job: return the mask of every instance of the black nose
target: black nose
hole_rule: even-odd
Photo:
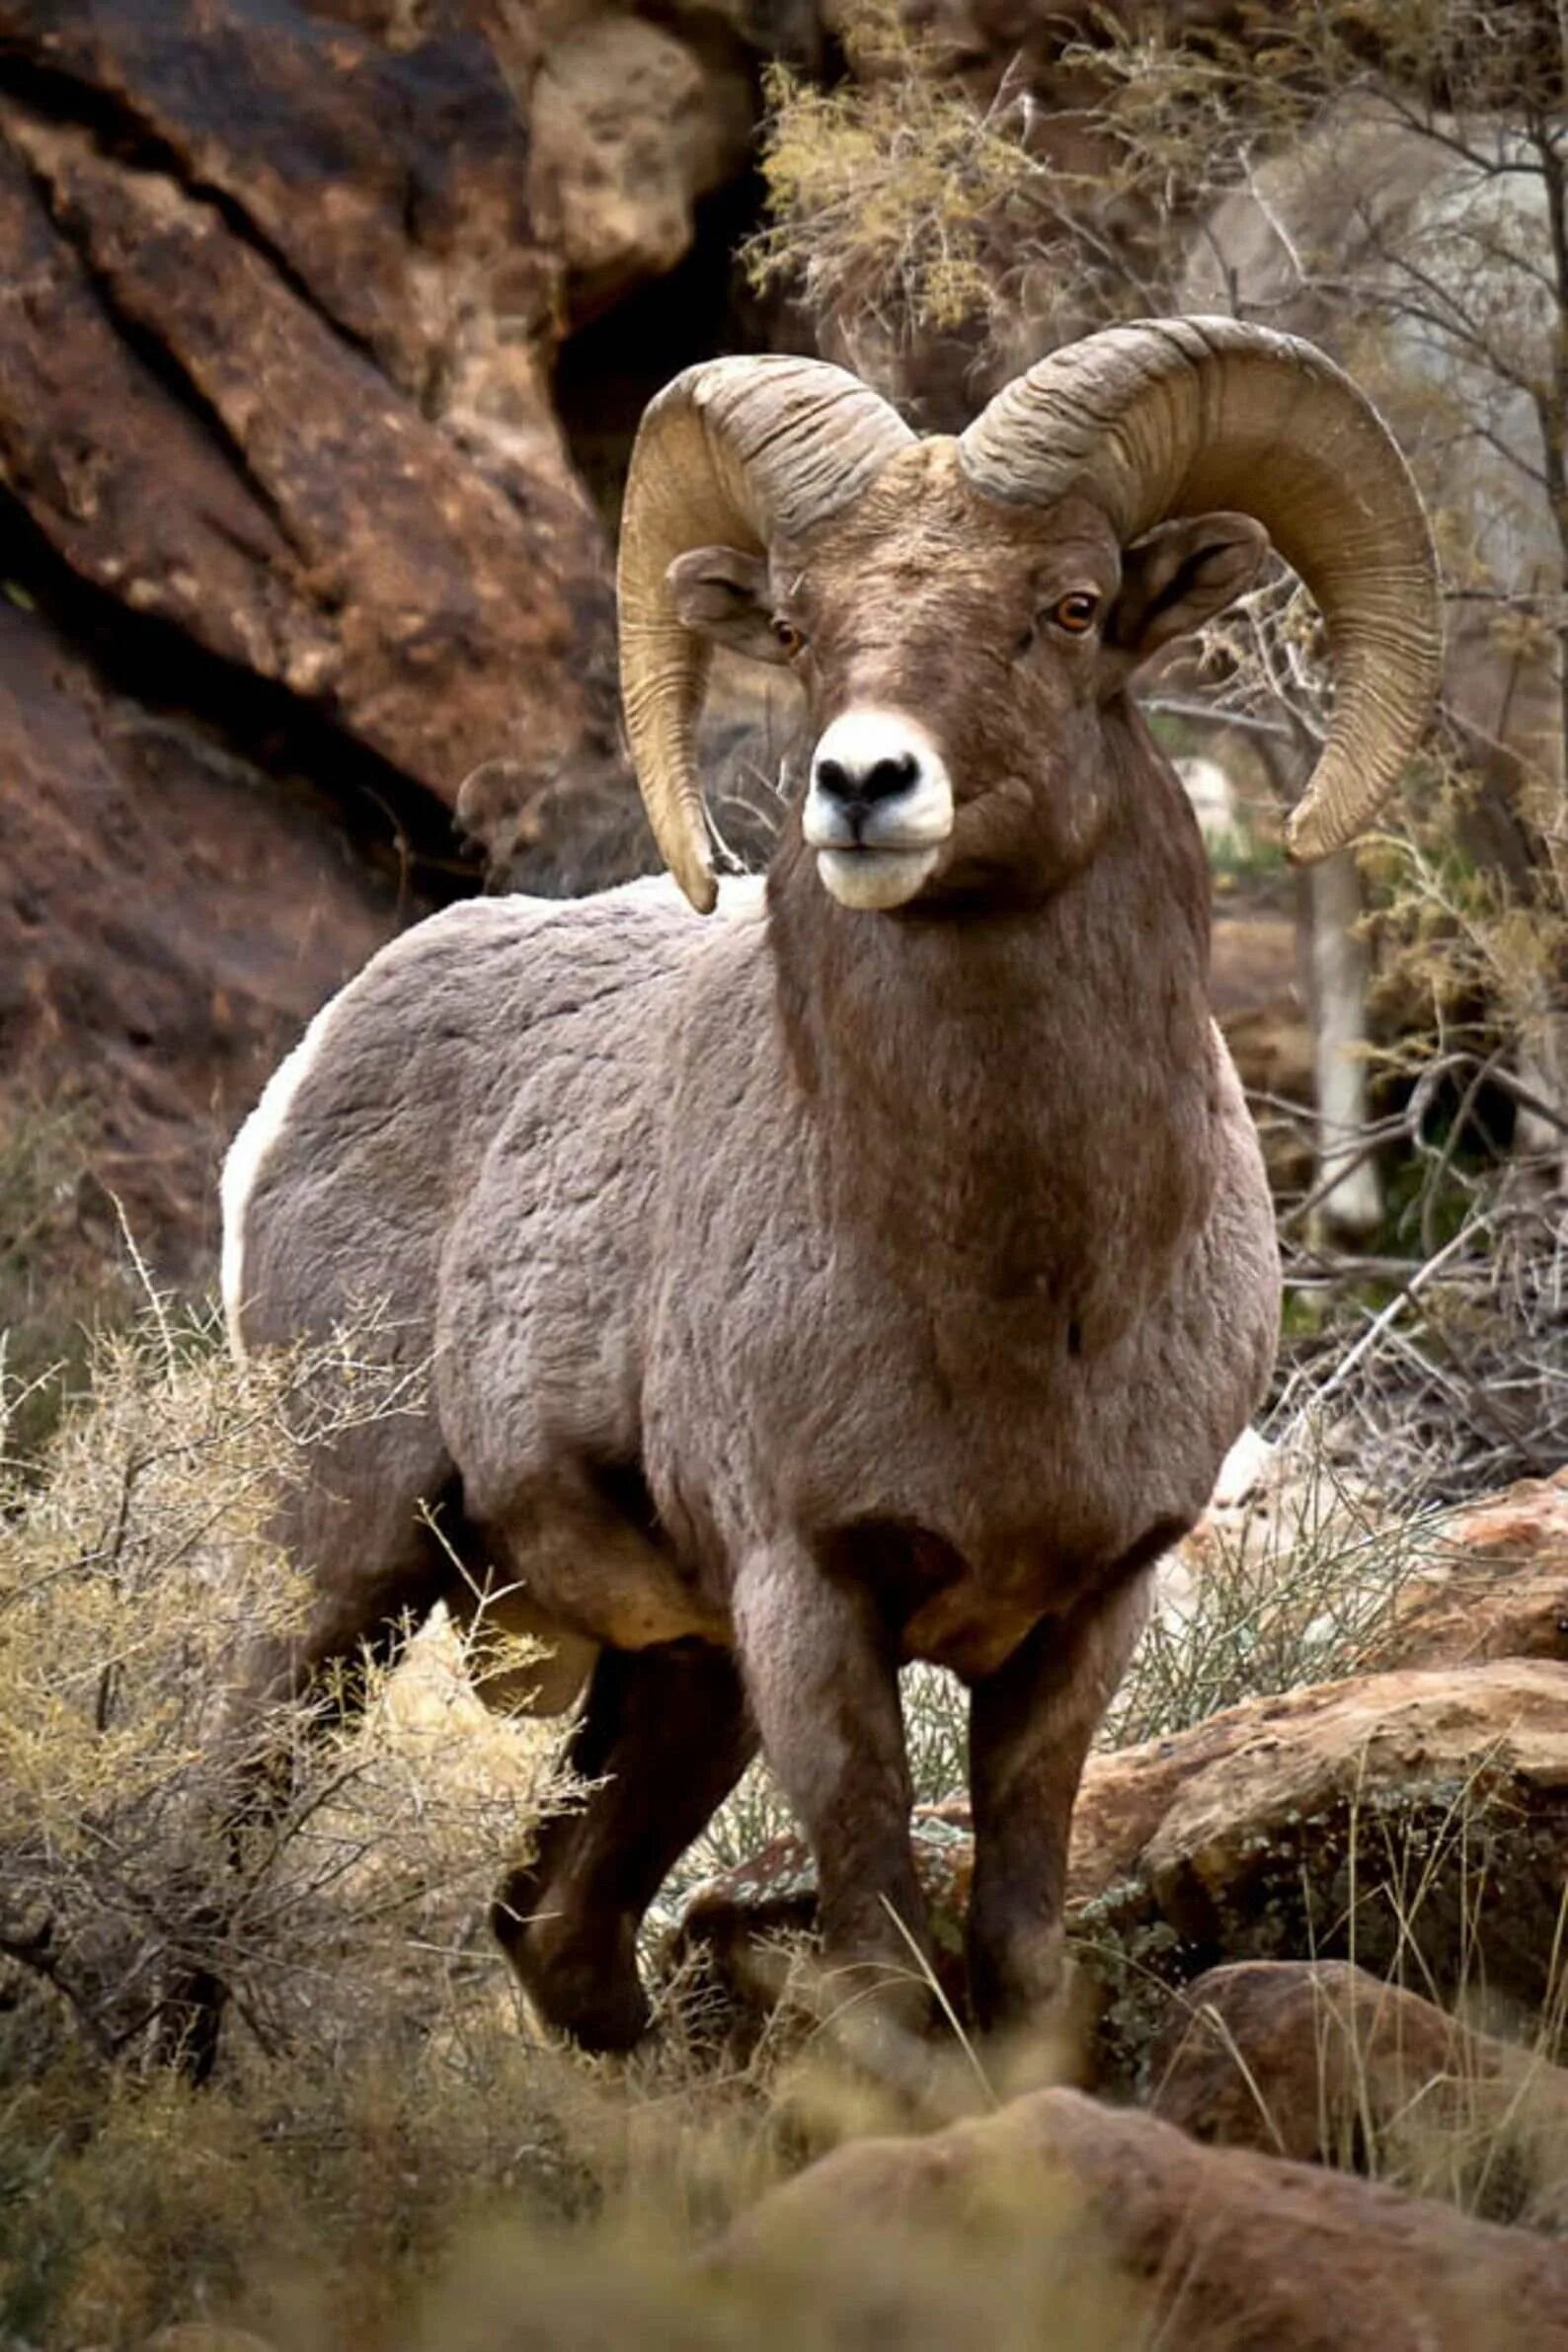
[[[865,807],[909,790],[918,776],[918,760],[913,752],[906,751],[894,756],[883,757],[864,770],[854,771],[835,758],[823,759],[816,767],[815,780],[819,789],[847,805]]]

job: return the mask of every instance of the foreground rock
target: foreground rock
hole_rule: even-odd
[[[1149,2058],[1153,2112],[1199,2139],[1345,2167],[1357,2158],[1412,2184],[1460,2192],[1467,2209],[1557,2233],[1568,2227],[1568,2072],[1531,2050],[1470,2029],[1427,2000],[1345,1963],[1246,1963],[1208,1971],[1176,1999]]]
[[[1244,1702],[1173,1737],[1090,1761],[1075,1818],[1068,1883],[1068,1926],[1107,2002],[1100,2064],[1118,2076],[1138,2073],[1164,1992],[1226,1960],[1357,1956],[1373,1969],[1424,1968],[1439,1989],[1476,1979],[1533,2011],[1545,2001],[1568,1856],[1568,1669],[1547,1662],[1504,1660],[1463,1670],[1385,1674]],[[809,1855],[799,1840],[779,1839],[751,1863],[711,1882],[692,1896],[675,1939],[676,1956],[699,1955],[748,2018],[778,1986],[777,1932],[811,1925],[814,1881]],[[939,1947],[954,1987],[972,1856],[963,1803],[923,1812],[915,1845]]]
[[[838,2151],[763,2201],[726,2239],[714,2261],[724,2276],[801,2305],[823,2300],[843,2330],[823,2340],[897,2343],[906,2352],[989,2340],[1005,2309],[1010,2344],[1117,2346],[1158,2342],[1163,2352],[1489,2352],[1506,2344],[1552,2352],[1568,2346],[1568,2251],[1528,2232],[1503,2230],[1372,2183],[1238,2150],[1207,2150],[1161,2121],[1056,2088],[922,2140],[858,2142]]]

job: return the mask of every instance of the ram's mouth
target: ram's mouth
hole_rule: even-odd
[[[940,854],[941,843],[902,848],[859,844],[817,849],[819,876],[831,897],[841,904],[856,910],[885,910],[901,905],[916,896],[935,868]]]

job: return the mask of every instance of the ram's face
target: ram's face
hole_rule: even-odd
[[[1004,508],[974,493],[929,443],[898,462],[853,514],[823,532],[797,570],[784,549],[771,567],[775,630],[784,637],[807,689],[815,744],[801,823],[825,888],[850,907],[891,908],[922,895],[1033,890],[1079,861],[1103,824],[1099,714],[1104,691],[1126,666],[1107,662],[1104,626],[1121,580],[1118,550],[1106,519],[1082,501],[1045,511]]]
[[[1233,515],[1168,525],[1123,554],[1105,514],[1075,497],[1045,508],[1005,505],[973,489],[957,470],[952,443],[930,439],[897,457],[855,509],[761,559],[709,548],[681,558],[670,579],[683,619],[744,653],[789,665],[805,689],[814,744],[801,824],[825,889],[844,905],[874,910],[978,898],[1029,900],[1058,886],[1092,854],[1111,809],[1115,768],[1105,710],[1142,659],[1251,582],[1267,542],[1257,526]]]

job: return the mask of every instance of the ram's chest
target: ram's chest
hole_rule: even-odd
[[[982,1301],[959,1315],[878,1288],[874,1277],[837,1256],[813,1278],[774,1288],[738,1272],[722,1306],[682,1333],[669,1358],[675,1379],[651,1414],[650,1438],[669,1437],[671,1475],[702,1488],[727,1552],[771,1523],[819,1537],[835,1529],[894,1527],[919,1530],[989,1583],[1044,1548],[1072,1557],[1116,1543],[1126,1515],[1103,1449],[1108,1421],[1123,1418],[1112,1398],[1133,1366],[1088,1361],[1052,1316]],[[730,1517],[734,1505],[764,1524],[739,1527]]]
[[[1165,1548],[1192,1523],[1196,1497],[1178,1488],[1135,1427],[1137,1377],[1092,1394],[1088,1379],[1063,1377],[1050,1363],[1027,1372],[993,1358],[989,1370],[976,1366],[972,1386],[934,1402],[876,1387],[877,1407],[859,1417],[857,1451],[843,1448],[820,1487],[807,1482],[787,1503],[834,1572],[873,1586],[905,1657],[940,1663],[972,1682],[993,1673],[1043,1615],[1065,1615],[1093,1593],[1114,1587]],[[836,1517],[852,1493],[860,1507]],[[820,1459],[834,1461],[825,1436]]]

